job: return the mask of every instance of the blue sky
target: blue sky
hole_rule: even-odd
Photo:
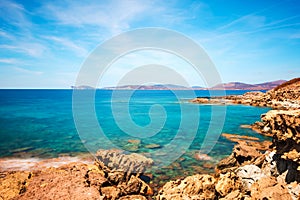
[[[127,1],[123,0],[111,1],[62,1],[40,1],[28,0],[18,1],[0,0],[0,88],[68,88],[73,85],[82,64],[92,50],[104,41],[124,31],[146,27],[162,27],[177,31],[184,34],[194,40],[204,48],[215,64],[224,82],[239,81],[249,83],[256,83],[281,79],[289,79],[300,76],[300,4],[299,0],[233,1],[222,0],[198,1],[165,1],[153,0]],[[116,65],[115,69],[110,71],[101,86],[114,85],[124,70]],[[201,81],[191,78],[191,85],[202,85]],[[194,75],[182,71],[188,78]]]

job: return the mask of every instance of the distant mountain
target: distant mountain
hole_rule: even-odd
[[[115,90],[171,90],[169,89],[176,90],[187,90],[192,89],[184,86],[172,84],[155,84],[153,85],[128,85],[113,87],[106,87],[102,89]]]
[[[283,80],[276,80],[278,81],[267,82],[256,84],[250,84],[239,82],[232,82],[220,84],[215,86],[211,88],[207,88],[199,86],[186,87],[184,86],[172,84],[164,84],[144,85],[127,85],[112,87],[106,87],[101,89],[114,90],[209,90],[207,89],[214,90],[223,90],[221,89],[230,90],[268,90],[272,89],[285,82],[287,81]]]
[[[82,85],[80,86],[71,86],[72,89],[78,89],[83,90],[92,89],[96,89],[90,86]]]
[[[272,89],[285,82],[287,81],[283,80],[276,80],[278,81],[267,82],[256,84],[249,84],[238,82],[233,82],[221,84],[215,86],[209,89],[218,90],[225,88],[223,89],[227,90],[268,90]]]

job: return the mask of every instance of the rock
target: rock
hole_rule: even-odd
[[[133,139],[132,140],[128,140],[128,144],[127,144],[122,148],[128,151],[134,152],[138,151],[141,143],[141,140],[135,139],[137,140]]]
[[[119,188],[118,188],[114,186],[109,186],[105,187],[102,187],[100,191],[101,191],[101,195],[108,199],[114,199],[112,200],[118,199],[120,195],[120,191]]]
[[[17,153],[29,151],[35,148],[33,147],[30,146],[30,147],[17,148],[17,149],[10,150],[11,153]]]
[[[274,177],[263,177],[256,182],[252,184],[251,189],[251,197],[254,199],[267,199],[282,200],[280,199],[288,200],[292,200],[292,198],[287,189],[284,185],[280,184],[279,185]]]
[[[139,149],[139,145],[138,144],[134,144],[130,143],[128,144],[127,144],[124,146],[123,147],[124,150],[132,152],[137,152]]]
[[[272,110],[262,116],[262,122],[261,129],[267,128],[273,136],[272,146],[274,146],[275,150],[276,157],[273,156],[273,159],[276,163],[277,173],[281,174],[288,170],[288,171],[285,177],[286,182],[289,183],[295,181],[300,182],[300,173],[297,169],[300,165],[300,125],[300,110],[299,109],[295,110]]]
[[[237,162],[236,158],[235,158],[234,154],[231,154],[231,155],[221,160],[217,165],[215,169],[217,173],[226,173],[227,169],[228,170],[230,171],[231,168],[237,168],[238,163]]]
[[[235,142],[248,146],[255,147],[257,151],[258,150],[265,150],[263,151],[270,149],[270,147],[272,143],[271,141],[265,141],[259,142],[259,138],[248,136],[243,135],[239,135],[233,134],[223,133],[222,136],[231,141]]]
[[[247,161],[250,162],[254,161],[257,158],[262,155],[255,147],[249,146],[245,143],[239,143],[239,144],[235,146],[233,150],[233,154],[237,161],[240,165]]]
[[[217,164],[216,169],[217,173],[226,173],[229,169],[229,171],[234,168],[251,163],[252,163],[257,159],[261,157],[262,155],[258,150],[257,152],[256,147],[248,146],[247,143],[241,142],[239,144],[235,145],[232,154],[228,157],[227,157],[222,160]]]
[[[234,173],[232,172],[228,172],[225,174],[221,174],[216,185],[215,186],[216,191],[223,197],[224,197],[229,194],[229,193],[233,191],[237,191],[242,188],[242,183],[241,179]]]
[[[289,190],[288,191],[290,194],[293,200],[295,200],[299,199],[300,195],[299,196],[300,192],[300,186],[297,182],[293,182],[289,184],[285,187]]]
[[[196,160],[202,160],[207,161],[212,160],[212,158],[206,154],[198,153],[197,152],[194,156]]]
[[[272,158],[275,156],[275,152],[274,151],[270,152],[268,151],[266,152],[265,153],[265,159],[262,166],[262,171],[268,176],[278,176],[279,174],[277,168],[276,161]]]
[[[175,181],[171,181],[165,184],[159,192],[156,198],[157,200],[161,200],[166,199],[166,200],[173,199],[179,200],[184,199],[188,200],[189,199],[207,199],[207,200],[216,198],[215,192],[215,188],[214,186],[216,182],[215,178],[209,175],[204,175],[196,174],[198,175],[189,176],[182,180],[179,179]]]
[[[1,172],[0,175],[0,199],[11,199],[25,192],[32,175],[30,172]]]
[[[149,144],[144,146],[146,147],[144,148],[151,149],[161,148],[162,147],[158,144]]]
[[[207,98],[202,98],[198,97],[189,101],[193,103],[205,104],[209,103],[209,99]]]
[[[250,190],[252,184],[257,181],[266,176],[259,167],[258,167],[254,165],[246,165],[242,167],[239,167],[236,171],[237,176],[241,179],[245,189],[248,190]]]
[[[130,139],[132,140],[128,140],[128,143],[139,145],[141,144],[141,140],[135,139]]]
[[[137,194],[148,195],[152,195],[153,193],[153,192],[149,185],[148,185],[140,179],[134,176],[131,176],[129,181],[128,182],[124,182],[118,185],[117,187],[122,195]]]
[[[259,138],[255,137],[248,136],[244,135],[231,134],[225,133],[220,134],[227,139],[233,141],[233,142],[240,141],[250,140],[255,141],[259,141]]]
[[[127,174],[128,175],[134,173],[141,173],[145,172],[145,170],[153,165],[153,160],[144,156],[140,154],[135,153],[129,154],[125,154],[124,151],[118,150],[101,150],[97,151],[96,156],[98,163],[101,169],[109,173],[110,172],[123,172]]]
[[[42,171],[35,172],[28,185],[26,189],[26,192],[15,198],[19,200],[32,199],[72,199],[76,200],[83,199],[87,200],[92,199],[100,199],[99,186],[95,185],[87,184],[89,181],[87,176],[86,178],[86,174],[88,170],[88,166],[85,164],[70,164],[57,168],[49,168]],[[106,180],[103,176],[102,182],[106,182]],[[101,183],[98,184],[101,185]]]
[[[240,190],[236,190],[234,191],[233,191],[224,197],[219,199],[222,200],[240,200],[244,199],[243,200],[248,199],[244,197],[246,196],[244,195],[243,194]]]
[[[118,199],[121,200],[147,200],[146,197],[139,195],[127,195],[129,196],[124,196]]]

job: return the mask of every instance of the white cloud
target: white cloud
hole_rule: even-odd
[[[0,29],[0,37],[1,37],[12,40],[13,38],[14,40],[14,36],[9,33],[8,33],[5,31]]]
[[[19,61],[15,59],[11,58],[3,58],[1,59],[0,57],[0,63],[10,64],[14,64],[19,63]]]
[[[27,74],[36,75],[40,75],[44,73],[40,71],[38,71],[30,70],[19,67],[14,67],[13,69],[18,72]]]
[[[60,37],[52,36],[44,36],[44,38],[55,42],[67,48],[69,48],[67,49],[74,52],[79,56],[86,56],[88,53],[88,51],[84,48],[76,44],[72,41],[68,39]]]
[[[20,43],[13,45],[0,45],[0,48],[21,53],[25,53],[27,55],[35,57],[38,57],[42,55],[46,49],[46,47],[39,43],[28,43],[24,42],[26,43]]]
[[[31,26],[32,25],[31,21],[27,19],[26,13],[28,13],[24,7],[22,5],[12,1],[5,0],[1,0],[0,3],[0,18],[4,19],[6,21],[10,24],[14,25],[20,28],[26,28]]]
[[[47,4],[44,8],[47,12],[45,12],[49,14],[48,17],[53,18],[58,21],[58,23],[80,27],[87,25],[101,27],[110,31],[111,34],[115,34],[121,31],[130,27],[130,22],[136,19],[137,15],[142,14],[145,10],[151,6],[151,1],[131,1],[115,0],[113,1],[95,1],[84,2],[74,1],[56,2],[51,4]]]

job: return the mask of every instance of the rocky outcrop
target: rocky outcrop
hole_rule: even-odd
[[[98,160],[98,165],[109,173],[114,172],[120,172],[124,173],[128,175],[135,174],[141,174],[146,171],[145,170],[153,165],[153,160],[144,156],[140,154],[135,153],[129,154],[125,154],[125,152],[121,150],[98,150],[96,154],[97,162]]]
[[[147,196],[153,195],[153,192],[149,185],[140,178],[143,174],[146,168],[152,165],[153,161],[141,155],[135,154],[124,154],[124,152],[116,150],[103,150],[97,152],[97,159],[94,164],[74,163],[67,164],[56,168],[54,167],[40,169],[32,172],[6,172],[0,174],[0,199],[47,199],[79,199],[83,200],[100,199],[138,199],[145,200]]]
[[[296,78],[286,82],[280,85],[275,88],[264,93],[259,91],[248,92],[242,95],[232,95],[220,97],[209,97],[211,98],[199,97],[189,101],[193,103],[206,104],[241,104],[255,106],[266,107],[270,107],[274,109],[288,110],[291,109],[300,109],[300,78]]]
[[[282,174],[286,173],[285,178],[286,182],[289,183],[295,181],[300,182],[300,119],[300,110],[290,110],[286,111],[278,110],[272,110],[262,116],[262,122],[260,122],[260,133],[265,135],[269,135],[273,137],[273,145],[275,149],[274,154],[271,159],[276,162],[277,170],[278,174]]]
[[[215,185],[216,181],[215,178],[209,175],[202,175],[199,174],[187,177],[183,180],[179,179],[175,181],[171,181],[165,184],[161,190],[159,192],[156,199],[158,200],[173,199],[171,200],[193,199],[203,199],[212,200],[216,198]]]
[[[0,173],[0,199],[11,199],[25,192],[29,181],[32,176],[32,173],[28,172],[20,171],[22,172],[4,172]]]

